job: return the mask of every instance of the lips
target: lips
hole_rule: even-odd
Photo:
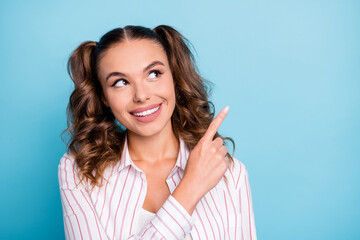
[[[153,109],[161,105],[162,104],[152,104],[150,105],[149,105],[145,107],[141,107],[134,110],[130,112],[131,114],[138,113]]]

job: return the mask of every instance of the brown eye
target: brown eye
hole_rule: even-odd
[[[128,82],[127,81],[123,79],[118,79],[120,80],[116,80],[113,84],[112,87],[122,87],[128,84]]]
[[[154,79],[158,77],[162,74],[161,72],[157,70],[154,70],[150,72],[149,77],[150,79]]]

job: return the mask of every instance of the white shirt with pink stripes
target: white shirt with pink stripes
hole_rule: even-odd
[[[127,140],[125,139],[124,149],[120,161],[115,165],[105,170],[104,175],[106,179],[102,187],[96,187],[91,191],[90,185],[86,182],[80,183],[76,173],[78,169],[72,156],[66,152],[61,159],[58,168],[58,173],[64,225],[66,239],[91,239],[95,240],[116,239],[184,239],[189,233],[192,239],[235,239],[257,240],[251,193],[247,171],[243,163],[234,158],[233,167],[229,167],[225,175],[227,179],[222,178],[217,185],[204,196],[198,203],[194,212],[191,216],[174,197],[170,195],[163,205],[147,225],[137,232],[137,228],[147,190],[147,185],[145,173],[135,165],[131,159],[128,151]],[[182,178],[189,154],[189,150],[183,140],[180,138],[180,149],[176,163],[166,181],[171,194],[180,182]]]

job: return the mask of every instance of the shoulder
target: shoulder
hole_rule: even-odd
[[[67,152],[66,151],[60,159],[59,165],[58,166],[60,167],[66,164],[66,162],[70,162],[71,164],[75,163],[75,159],[73,155],[71,153]]]
[[[247,171],[246,166],[240,161],[236,158],[234,156],[233,161],[233,163],[229,165],[228,169],[225,175],[226,175],[227,178],[235,188],[235,189],[239,188],[240,184],[248,174]]]
[[[78,176],[77,175],[78,169],[76,165],[75,159],[73,155],[67,152],[61,157],[59,164],[58,165],[58,178],[60,187],[69,189],[76,188],[76,186],[79,182]]]
[[[60,173],[62,171],[67,171],[72,170],[69,172],[73,172],[75,170],[76,166],[75,158],[74,157],[71,153],[67,152],[65,153],[64,153],[60,160],[59,164],[58,165],[58,172]]]

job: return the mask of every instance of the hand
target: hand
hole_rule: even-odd
[[[213,140],[216,133],[227,114],[230,107],[224,107],[212,122],[202,138],[199,141],[190,154],[188,159],[183,178],[178,187],[180,191],[175,191],[173,195],[187,210],[191,214],[195,208],[199,200],[219,182],[221,178],[227,170],[227,161],[225,157],[228,149],[223,144],[223,140],[219,137]]]
[[[213,140],[214,137],[224,119],[228,113],[229,107],[225,107],[216,117],[211,123],[208,128],[204,135],[199,141],[195,148],[191,151],[184,174],[184,179],[186,178],[190,179],[194,186],[196,186],[196,191],[199,196],[199,200],[203,196],[216,185],[227,170],[227,162],[225,157],[227,152],[227,148],[223,144],[223,140],[219,137]]]

